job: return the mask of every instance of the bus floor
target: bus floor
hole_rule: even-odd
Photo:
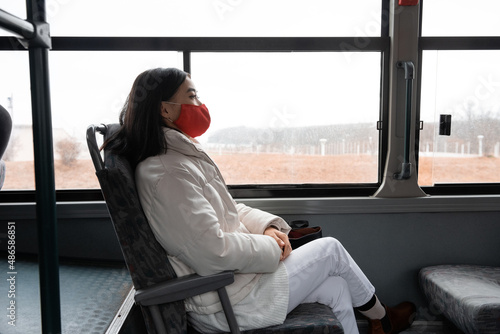
[[[61,324],[62,333],[103,334],[109,331],[121,317],[124,312],[128,313],[132,305],[125,309],[127,299],[131,300],[133,305],[132,284],[128,270],[123,263],[104,263],[60,260],[59,275],[60,286]],[[6,253],[0,257],[0,271],[2,275],[0,282],[0,316],[0,334],[33,334],[42,332],[41,325],[39,276],[39,266],[36,258],[18,256],[11,268]]]

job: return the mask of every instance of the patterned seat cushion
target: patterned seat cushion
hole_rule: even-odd
[[[131,174],[125,173],[120,169],[112,167],[104,169],[96,173],[98,177],[104,197],[117,234],[124,257],[135,288],[140,289],[176,277],[175,273],[169,262],[165,251],[157,242],[142,211]],[[183,301],[162,305],[160,312],[165,322],[178,333],[184,333],[186,326],[186,316]],[[149,308],[141,307],[146,325],[149,333],[156,333]]]
[[[312,304],[302,304],[289,313],[284,323],[283,324],[263,329],[244,332],[247,334],[257,334],[280,333],[294,334],[305,333],[311,334],[316,333],[322,333],[339,334],[344,333],[343,329],[340,323],[334,315],[329,307],[318,303]]]
[[[421,269],[419,276],[421,286],[433,310],[438,310],[459,328],[466,333],[479,333],[483,334],[500,333],[500,267],[495,267],[464,265],[442,265],[428,267]]]
[[[343,334],[344,332],[342,326],[329,307],[318,303],[313,303],[309,304],[301,304],[289,313],[284,323],[280,325],[259,329],[242,332],[245,334],[278,334],[282,333],[291,334]],[[190,334],[200,334],[191,328],[188,332]]]

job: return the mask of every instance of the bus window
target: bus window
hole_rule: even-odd
[[[215,161],[219,164],[228,184],[376,183],[378,179],[378,132],[376,128],[380,107],[380,53],[374,52],[353,53],[311,52],[289,53],[192,53],[192,74],[202,100],[212,112],[212,126],[202,138]]]
[[[421,117],[424,122],[424,127],[420,134],[419,185],[433,185],[437,183],[483,183],[500,182],[500,176],[497,172],[500,168],[500,65],[500,51],[424,51],[423,57]],[[440,115],[451,115],[451,135],[439,135]]]
[[[277,0],[271,1],[261,0],[245,1],[223,0],[167,1],[145,0],[110,0],[106,1],[88,0],[86,1],[51,1],[47,9],[52,36],[109,36],[214,37],[229,36],[233,37],[262,36],[307,36],[351,36],[355,35],[370,36],[380,36],[380,27],[381,9],[380,1],[364,0],[355,2],[322,0],[311,2],[296,0]],[[93,24],[87,24],[90,17]]]
[[[31,105],[30,79],[28,61],[28,53],[23,51],[2,51],[0,57],[0,103],[11,115],[13,126],[8,146],[2,158],[6,164],[6,177],[2,190],[12,189],[29,190],[35,189],[33,154],[33,141]]]
[[[177,52],[71,52],[56,51],[49,53],[55,175],[56,189],[83,189],[99,187],[86,145],[85,133],[88,125],[103,123],[117,123],[120,112],[135,78],[141,72],[148,68],[173,66],[182,68],[182,59]],[[7,74],[1,82],[2,104],[7,106],[12,115],[14,126],[9,147],[6,153],[7,175],[3,189],[8,190],[34,189],[33,151],[30,86],[29,77],[28,52],[4,52],[0,55],[2,72]]]
[[[423,4],[422,27],[422,36],[500,36],[500,23],[498,19],[498,14],[500,10],[500,2],[496,0],[478,0],[474,1],[464,0],[428,0]]]

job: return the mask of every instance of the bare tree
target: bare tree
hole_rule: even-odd
[[[81,151],[81,147],[79,143],[74,138],[70,137],[71,138],[60,139],[56,144],[56,151],[59,155],[64,165],[71,166],[77,158]]]
[[[500,115],[494,112],[490,109],[473,103],[468,103],[463,105],[463,111],[457,115],[458,117],[455,128],[455,136],[466,142],[473,143],[478,143],[478,137],[483,135],[482,139],[483,151],[484,155],[493,155],[495,144],[500,141],[500,137],[498,130],[500,127]]]

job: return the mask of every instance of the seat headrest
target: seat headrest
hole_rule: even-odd
[[[11,117],[9,113],[5,108],[0,105],[0,159],[1,159],[7,147],[10,137],[12,129],[12,121]]]

